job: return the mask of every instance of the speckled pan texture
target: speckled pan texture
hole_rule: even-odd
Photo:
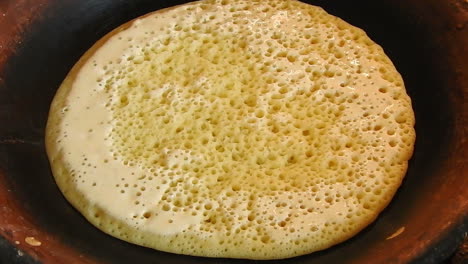
[[[170,6],[185,3],[185,1],[161,1],[139,0],[134,1],[22,0],[0,0],[0,250],[0,263],[246,263],[242,261],[215,258],[210,259],[166,253],[137,246],[112,238],[92,226],[65,200],[53,179],[45,152],[44,137],[48,111],[55,92],[73,65],[96,41],[116,27],[141,15]],[[439,0],[421,1],[363,1],[307,1],[366,31],[370,38],[381,45],[402,76],[415,112],[417,138],[413,157],[409,163],[408,171],[401,187],[392,201],[375,222],[352,239],[324,251],[281,261],[287,263],[439,263],[453,253],[467,231],[466,220],[468,189],[467,176],[467,154],[468,144],[466,140],[468,112],[466,98],[468,94],[467,81],[467,7],[465,1],[443,1]]]

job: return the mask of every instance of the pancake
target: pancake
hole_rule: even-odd
[[[278,1],[204,0],[154,12],[124,24],[101,39],[75,65],[59,88],[51,106],[46,132],[46,148],[55,180],[68,201],[99,229],[122,240],[163,251],[196,256],[257,259],[280,259],[306,254],[328,248],[353,236],[374,220],[390,201],[404,178],[415,140],[414,115],[402,78],[382,49],[361,30],[327,13],[323,9],[296,1]]]

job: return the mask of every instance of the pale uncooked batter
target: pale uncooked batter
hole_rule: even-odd
[[[65,197],[92,223],[105,232],[123,240],[164,251],[199,256],[262,259],[286,258],[325,249],[354,235],[375,219],[391,199],[404,177],[415,139],[414,116],[402,79],[382,49],[358,29],[316,7],[296,1],[222,1],[197,2],[155,12],[130,22],[113,31],[91,48],[74,67],[58,91],[51,108],[47,129],[46,145],[54,176]]]

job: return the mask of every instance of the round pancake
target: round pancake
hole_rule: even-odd
[[[327,248],[351,237],[373,221],[389,202],[403,179],[415,140],[413,111],[401,77],[383,50],[362,31],[314,6],[295,1],[261,1],[220,0],[195,2],[155,12],[132,21],[111,32],[92,47],[73,68],[58,90],[51,107],[46,133],[46,146],[55,180],[68,201],[99,229],[122,240],[163,251],[197,256],[260,259],[274,259],[298,256]]]

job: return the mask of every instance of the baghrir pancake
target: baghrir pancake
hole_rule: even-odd
[[[72,69],[60,87],[52,103],[46,133],[46,148],[55,180],[68,201],[99,229],[122,240],[163,251],[197,256],[260,259],[288,258],[324,249],[350,238],[374,220],[390,201],[404,177],[415,140],[413,111],[401,77],[383,50],[362,31],[314,6],[292,0],[279,1],[204,0],[154,12],[122,25],[95,44]]]

